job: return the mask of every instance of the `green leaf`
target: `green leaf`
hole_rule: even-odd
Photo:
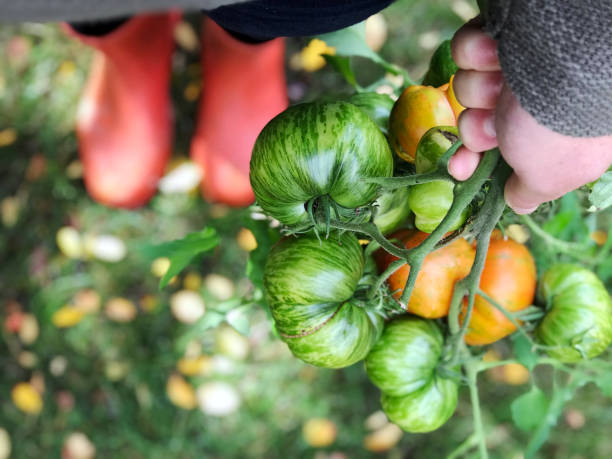
[[[435,86],[436,87],[441,86],[449,82],[451,76],[455,74],[458,68],[451,55],[450,40],[444,40],[433,54],[429,64],[429,68],[423,80],[423,85]]]
[[[589,195],[589,201],[595,206],[600,209],[604,209],[612,205],[612,171],[608,171],[601,176],[599,180],[597,180],[592,189],[592,191]]]
[[[546,416],[549,405],[549,401],[543,392],[538,388],[535,385],[530,391],[520,396],[513,401],[511,405],[511,410],[513,421],[518,428],[524,431],[528,431],[538,426]]]
[[[532,346],[528,339],[521,334],[515,334],[512,339],[513,341],[513,346],[514,354],[517,360],[531,371],[534,368],[538,361],[538,355],[532,350]]]
[[[154,246],[149,246],[145,250],[148,254],[156,257],[160,257],[164,256],[170,259],[170,267],[160,281],[159,288],[163,289],[173,277],[182,271],[190,262],[195,256],[209,251],[218,245],[219,241],[218,236],[213,228],[207,227],[201,231],[192,233],[181,239],[172,241]]]
[[[335,48],[336,55],[341,56],[359,56],[367,58],[379,63],[385,62],[382,58],[367,45],[365,38],[365,22],[361,22],[350,27],[333,32],[321,35],[317,37],[324,41],[327,45]]]
[[[251,306],[250,304],[236,308],[232,310],[227,313],[225,319],[230,326],[231,326],[242,335],[247,336],[249,335],[250,328],[250,324],[246,312]]]
[[[559,236],[563,231],[572,221],[575,217],[575,213],[572,211],[562,211],[557,213],[554,217],[545,223],[544,223],[542,227],[545,231],[554,236]]]
[[[600,389],[603,394],[608,397],[612,397],[612,373],[608,372],[600,375],[595,381],[596,384]]]
[[[328,63],[345,78],[346,81],[355,88],[360,88],[360,87],[356,80],[356,77],[351,66],[350,60],[348,57],[342,56],[323,54],[322,56],[326,61]]]
[[[208,309],[204,315],[195,323],[187,328],[186,331],[177,338],[175,345],[178,353],[183,353],[190,341],[197,340],[201,340],[207,330],[214,328],[221,324],[225,318],[225,314],[212,310]]]
[[[612,276],[612,257],[606,257],[596,268],[597,275],[605,284]]]

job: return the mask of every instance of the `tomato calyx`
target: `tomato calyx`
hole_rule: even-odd
[[[375,212],[374,205],[372,204],[355,208],[350,208],[344,207],[337,203],[333,198],[328,195],[322,195],[311,198],[304,204],[304,208],[308,215],[308,221],[304,224],[292,227],[287,227],[282,230],[285,235],[297,235],[307,233],[311,231],[320,239],[322,232],[325,239],[329,238],[333,220],[348,223],[358,224],[370,221]]]

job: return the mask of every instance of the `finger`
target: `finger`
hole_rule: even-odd
[[[486,72],[461,69],[457,71],[453,80],[453,89],[457,98],[461,105],[468,108],[493,109],[495,107],[503,86],[503,77],[501,72]]]
[[[462,112],[458,120],[458,125],[459,135],[463,143],[467,149],[477,152],[488,150],[497,146],[497,141],[495,127],[495,115],[493,110],[477,109],[467,109]]]
[[[479,25],[472,23],[468,23],[458,30],[451,41],[451,53],[454,60],[459,68],[486,71],[497,71],[501,70],[497,52],[497,42],[481,30]]]
[[[480,162],[481,154],[470,150],[463,146],[458,149],[458,151],[450,158],[448,165],[448,171],[456,180],[463,181],[471,177]]]
[[[504,196],[507,204],[518,214],[529,214],[536,210],[539,205],[547,199],[542,199],[541,195],[521,181],[520,177],[513,173],[506,183]]]

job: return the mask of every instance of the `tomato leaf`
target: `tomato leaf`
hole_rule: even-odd
[[[449,82],[451,76],[455,74],[458,68],[451,55],[450,40],[444,40],[439,46],[433,54],[429,64],[429,68],[423,79],[423,85],[435,86],[436,87],[441,86]]]
[[[230,326],[231,326],[242,335],[247,336],[249,335],[250,328],[250,324],[246,312],[250,307],[252,305],[244,305],[237,308],[233,309],[227,313],[225,319]]]
[[[378,63],[382,63],[383,59],[367,45],[365,38],[365,21],[352,26],[333,32],[321,35],[318,37],[322,40],[329,46],[335,48],[336,55],[341,56],[361,56],[372,60]]]
[[[600,209],[604,209],[612,205],[612,171],[608,171],[601,176],[599,180],[597,180],[593,187],[592,191],[589,195],[589,201],[595,206]]]
[[[147,255],[155,257],[168,257],[170,260],[170,266],[165,274],[160,280],[159,289],[163,289],[173,277],[182,271],[190,262],[195,256],[205,253],[217,246],[219,242],[219,238],[216,232],[213,228],[207,227],[200,231],[189,234],[183,238],[153,246],[148,246],[143,249]]]
[[[550,402],[543,392],[538,388],[535,385],[530,391],[520,396],[513,401],[511,405],[511,410],[513,421],[518,428],[524,431],[528,431],[538,426],[545,417],[547,413]]]
[[[177,338],[175,345],[178,353],[183,353],[187,347],[188,343],[194,340],[201,340],[207,330],[214,328],[221,324],[225,318],[225,314],[219,312],[214,310],[208,309],[204,315],[195,323],[187,328],[185,332]]]
[[[594,381],[604,395],[608,397],[612,397],[612,373],[608,372],[602,374]]]
[[[324,54],[321,56],[337,71],[342,75],[349,84],[355,88],[361,88],[357,82],[356,77],[351,66],[349,57]]]
[[[515,334],[512,339],[513,339],[513,344],[514,354],[517,360],[531,371],[537,363],[538,359],[537,353],[533,352],[531,344],[526,337],[521,334]]]

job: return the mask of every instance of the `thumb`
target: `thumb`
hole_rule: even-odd
[[[505,187],[504,197],[507,204],[518,214],[529,214],[536,210],[539,205],[543,202],[539,194],[523,182],[520,177],[513,173],[507,181]]]

